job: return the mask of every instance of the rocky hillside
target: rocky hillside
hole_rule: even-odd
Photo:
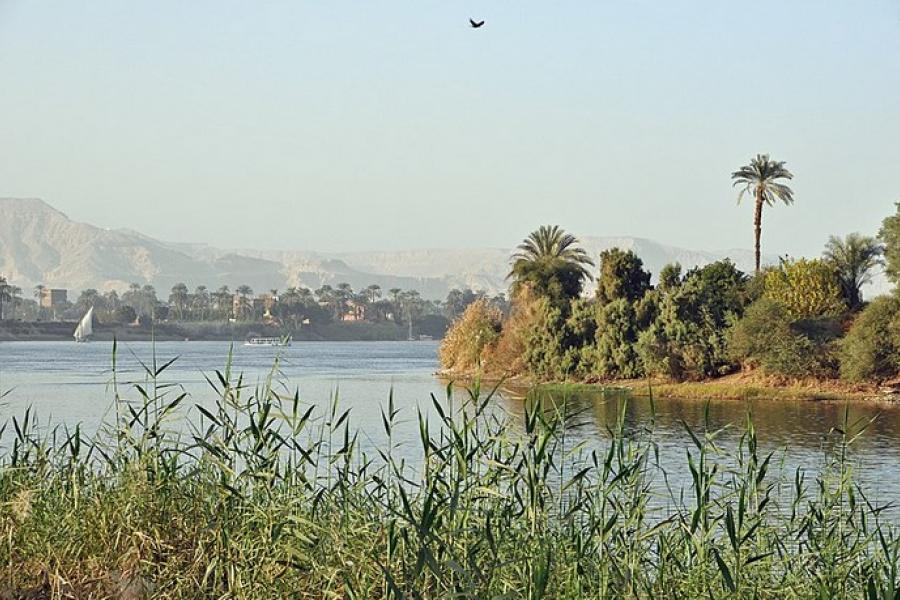
[[[73,221],[40,199],[4,198],[0,200],[0,273],[26,291],[38,283],[77,291],[88,288],[124,290],[130,283],[151,284],[163,292],[179,281],[191,287],[202,284],[211,288],[246,284],[259,291],[299,284],[312,288],[346,282],[358,289],[377,282],[385,291],[391,288],[416,289],[428,298],[442,298],[453,287],[469,287],[495,293],[505,289],[510,249],[494,248],[466,249],[430,249],[329,254],[297,251],[264,251],[245,249],[221,249],[205,245],[161,242],[130,230],[109,230]],[[651,240],[628,237],[586,237],[581,239],[591,255],[596,257],[602,250],[616,246],[634,250],[654,274],[666,263],[678,261],[685,267],[699,265],[730,256],[742,270],[752,270],[752,252],[743,249],[718,252],[694,251],[662,245]]]

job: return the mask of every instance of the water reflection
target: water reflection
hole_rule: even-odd
[[[713,434],[723,462],[728,463],[747,427],[748,418],[752,419],[761,451],[774,453],[773,464],[790,478],[797,468],[812,477],[823,468],[841,443],[843,430],[852,441],[849,455],[858,480],[868,491],[871,499],[884,503],[900,499],[900,407],[892,404],[794,401],[663,399],[652,401],[645,397],[633,397],[626,393],[597,390],[577,393],[538,391],[522,396],[521,391],[502,393],[497,403],[510,418],[510,427],[522,429],[526,407],[539,406],[547,420],[563,419],[570,447],[581,442],[586,449],[605,450],[620,419],[625,436],[634,436],[651,432],[658,448],[660,466],[679,481],[687,470],[686,451],[695,449],[687,427],[701,437],[706,433]]]

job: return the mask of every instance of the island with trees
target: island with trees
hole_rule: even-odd
[[[754,198],[755,273],[743,273],[728,259],[685,270],[678,263],[664,266],[654,284],[639,255],[616,248],[601,252],[598,264],[580,247],[576,238],[557,227],[542,226],[523,241],[510,264],[511,305],[507,314],[483,301],[474,302],[453,324],[439,349],[443,375],[454,380],[475,377],[511,382],[595,384],[629,388],[639,393],[653,387],[654,394],[708,397],[801,397],[892,396],[900,384],[900,298],[895,292],[864,301],[862,289],[881,265],[893,285],[900,283],[900,202],[896,213],[885,218],[876,238],[855,233],[828,239],[820,258],[781,258],[777,265],[760,265],[760,244],[763,208],[780,201],[791,205],[794,192],[783,182],[793,176],[782,163],[761,154],[731,176],[741,195]],[[586,294],[587,281],[596,279],[592,293]]]

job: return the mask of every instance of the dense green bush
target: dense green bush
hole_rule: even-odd
[[[762,298],[748,307],[743,318],[736,322],[729,334],[728,342],[729,354],[735,360],[750,368],[761,367],[765,361],[765,357],[771,348],[773,339],[783,338],[791,335],[790,328],[791,319],[786,309],[781,303],[766,298]]]
[[[742,315],[746,300],[745,285],[748,278],[727,259],[688,272],[679,286],[662,297],[659,304],[658,315],[649,328],[639,336],[637,349],[647,373],[669,377],[677,380],[694,379],[721,375],[732,371],[735,365],[727,353],[726,332],[731,323]]]
[[[525,332],[525,363],[529,374],[541,380],[553,380],[564,379],[575,367],[572,355],[566,356],[565,335],[565,319],[560,309],[554,306],[548,298],[538,298],[535,313]]]
[[[839,315],[847,309],[834,266],[822,260],[799,259],[783,261],[780,268],[769,271],[765,277],[765,297],[780,302],[795,319],[800,319]]]
[[[840,373],[842,378],[855,382],[876,380],[880,381],[900,375],[900,301],[895,297],[879,297],[874,300],[859,314],[841,345],[841,357]]]
[[[785,305],[767,298],[762,298],[747,308],[744,316],[731,329],[728,340],[729,356],[747,367],[760,367],[765,373],[790,377],[829,377],[836,373],[837,365],[834,342],[841,332],[833,320],[794,320]]]
[[[624,299],[632,302],[641,298],[650,288],[651,274],[643,269],[643,262],[632,250],[624,251],[618,248],[614,248],[601,252],[600,272],[597,282],[596,298],[603,305],[619,299]]]
[[[661,270],[659,274],[659,282],[656,288],[663,292],[668,292],[673,290],[679,286],[681,282],[682,272],[681,264],[676,262],[665,265]]]
[[[894,214],[887,217],[883,220],[881,228],[878,235],[879,240],[884,244],[885,273],[889,280],[896,284],[900,284],[900,202],[895,203],[896,210]]]
[[[570,314],[566,315],[547,298],[540,298],[525,332],[525,362],[529,374],[541,380],[565,380],[575,377],[582,378],[589,374],[589,344],[594,338],[597,324],[594,305],[583,299],[573,301],[570,306]]]
[[[444,346],[472,346],[472,339],[490,340],[460,361],[454,351],[442,349],[441,358],[444,369],[459,370],[482,364],[487,355],[492,365],[486,371],[493,375],[524,375],[541,381],[568,380],[626,379],[651,375],[682,381],[714,378],[733,372],[740,366],[777,376],[797,378],[841,376],[848,381],[878,381],[900,375],[900,315],[900,300],[877,299],[857,320],[846,340],[842,340],[850,313],[845,296],[859,300],[858,287],[865,281],[881,250],[873,240],[854,235],[829,241],[827,259],[784,260],[749,277],[727,259],[683,272],[677,262],[663,267],[655,290],[639,256],[617,248],[602,252],[595,297],[589,301],[579,295],[591,263],[574,238],[555,228],[542,228],[521,245],[513,273],[514,307],[500,326],[499,316],[488,328],[493,334],[475,338],[459,322],[450,331]],[[881,235],[886,246],[888,271],[900,264],[900,215],[886,220]]]
[[[643,375],[643,365],[636,349],[636,345],[640,331],[634,304],[624,299],[618,299],[600,308],[597,314],[596,344],[593,348],[592,372],[603,378],[634,378]]]

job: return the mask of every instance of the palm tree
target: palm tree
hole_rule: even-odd
[[[583,280],[591,277],[587,267],[595,265],[580,245],[576,237],[567,233],[558,226],[541,226],[538,230],[533,232],[518,246],[518,250],[512,257],[512,267],[507,277],[513,280],[513,292],[517,292],[526,284],[537,294],[549,297],[553,300],[562,303],[566,300],[576,297],[581,293]]]
[[[235,318],[245,318],[249,315],[252,304],[249,300],[253,293],[253,291],[251,287],[247,285],[242,285],[237,287],[235,291],[238,296],[238,309],[239,314],[234,315]]]
[[[185,283],[178,283],[171,288],[171,292],[168,301],[176,310],[179,320],[184,320],[184,312],[188,305],[189,299],[189,290]]]
[[[368,295],[371,303],[375,303],[377,299],[381,297],[381,287],[377,284],[373,284],[366,287],[366,292]]]
[[[845,298],[851,310],[857,310],[863,303],[861,288],[864,284],[871,282],[872,270],[883,263],[881,257],[883,253],[883,248],[874,238],[863,236],[858,233],[850,233],[844,240],[832,235],[827,242],[824,257],[834,267]]]
[[[11,287],[8,283],[8,280],[4,277],[0,275],[0,320],[3,320],[4,316],[3,311],[3,302],[12,302],[12,297],[10,293]]]
[[[37,304],[38,318],[39,320],[43,318],[44,314],[44,308],[42,305],[42,300],[45,288],[47,287],[42,284],[37,284],[33,289],[33,296]]]
[[[211,294],[215,306],[215,310],[219,318],[227,318],[232,311],[232,303],[233,295],[227,285],[223,285]]]
[[[196,314],[198,314],[201,321],[206,319],[206,315],[210,302],[210,295],[207,287],[203,285],[196,286],[196,288],[192,298],[192,307]]]
[[[793,191],[786,185],[776,182],[780,179],[793,179],[792,173],[786,169],[784,161],[772,161],[767,154],[758,154],[751,162],[733,173],[731,177],[734,181],[733,186],[743,186],[738,197],[739,204],[745,194],[752,194],[755,199],[754,226],[755,238],[755,269],[758,274],[760,267],[760,250],[761,224],[763,204],[771,206],[779,199],[787,205],[793,204]]]

